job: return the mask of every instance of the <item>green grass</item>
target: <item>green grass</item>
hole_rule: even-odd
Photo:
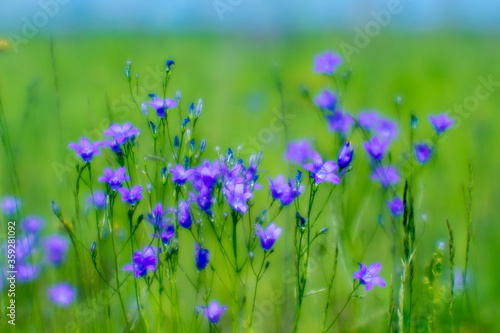
[[[277,73],[282,81],[287,110],[292,116],[288,129],[290,138],[311,138],[322,155],[335,158],[334,135],[328,131],[314,109],[300,94],[300,85],[306,86],[313,95],[331,82],[311,72],[313,55],[328,49],[336,50],[341,41],[351,42],[352,37],[344,34],[284,36],[280,38],[263,36],[147,35],[111,35],[58,37],[54,45],[59,93],[55,92],[49,40],[41,37],[31,41],[17,54],[8,51],[0,54],[0,92],[12,141],[25,212],[42,214],[47,220],[46,233],[63,230],[49,208],[51,200],[56,200],[68,216],[74,211],[72,194],[75,176],[73,153],[66,146],[84,135],[100,134],[109,124],[108,101],[113,121],[129,120],[146,132],[138,110],[128,102],[128,88],[123,74],[126,60],[133,59],[133,72],[140,73],[140,81],[150,75],[143,95],[161,90],[162,64],[168,57],[177,63],[167,94],[173,98],[177,89],[181,90],[184,105],[203,97],[204,109],[196,137],[207,138],[207,152],[213,158],[216,145],[223,151],[264,134],[262,128],[271,128],[275,111],[281,107],[275,79]],[[453,226],[456,247],[455,266],[463,270],[465,257],[466,217],[462,188],[468,182],[468,160],[474,167],[473,232],[469,269],[468,302],[463,305],[464,331],[500,331],[495,317],[500,293],[496,287],[498,268],[496,257],[500,247],[497,240],[500,232],[496,219],[500,212],[496,200],[500,194],[500,177],[495,176],[500,157],[497,149],[500,95],[497,87],[439,146],[436,159],[422,174],[415,189],[417,235],[416,288],[423,288],[423,274],[439,241],[448,242],[447,217]],[[494,81],[500,81],[498,37],[448,33],[429,35],[399,35],[388,33],[376,38],[341,69],[352,68],[352,78],[344,100],[345,109],[354,114],[365,109],[376,109],[396,119],[395,96],[403,96],[403,119],[413,110],[419,119],[417,140],[429,139],[432,132],[426,115],[450,109],[474,93],[480,82],[478,78],[492,76]],[[340,241],[339,264],[333,292],[336,303],[330,307],[339,311],[350,291],[355,262],[382,261],[384,278],[389,282],[392,264],[389,238],[376,223],[383,201],[376,186],[366,181],[369,170],[360,135],[351,138],[356,147],[354,163],[342,198],[335,195],[321,222],[331,230],[325,243],[326,256],[318,249],[318,268],[313,271],[307,290],[325,288],[331,272],[335,242]],[[293,261],[281,259],[291,247],[292,221],[282,215],[278,221],[286,230],[262,284],[258,299],[266,322],[261,331],[278,331],[293,315],[293,284],[283,284],[282,275]],[[355,299],[340,320],[344,328],[365,332],[371,331],[370,327],[386,327],[387,287],[367,293],[364,300]],[[45,291],[47,284],[75,277],[73,257],[59,270],[45,269],[35,287],[48,332],[73,319],[73,311],[46,306]],[[289,170],[283,156],[285,144],[284,131],[277,131],[260,143],[264,152],[263,171],[273,177]],[[325,298],[324,293],[306,297],[302,326],[316,327],[321,324]],[[28,292],[20,290],[18,298],[18,327],[28,332],[33,330]],[[11,193],[6,154],[0,153],[1,194]],[[408,146],[406,136],[392,147],[392,157],[397,162]],[[272,290],[284,293],[272,298],[272,315],[265,312]],[[94,166],[94,172],[100,173],[106,161],[101,157]],[[262,191],[256,205],[263,207],[268,193]],[[223,327],[230,327],[229,311],[223,319]],[[415,296],[417,314],[423,297]],[[391,223],[384,206],[383,223]],[[187,281],[180,275],[182,288],[187,288]],[[187,271],[194,273],[194,267],[185,264]],[[185,318],[192,316],[185,304]],[[122,321],[121,313],[117,311],[112,314]],[[231,305],[230,296],[220,300]],[[118,309],[118,301],[114,299],[112,309]],[[60,107],[60,128],[58,124],[58,103]],[[191,253],[182,256],[189,263]],[[141,142],[143,151],[150,147]],[[445,264],[443,278],[448,276]],[[402,196],[402,183],[397,190]],[[393,288],[398,292],[398,279]],[[54,166],[64,171],[58,174]]]

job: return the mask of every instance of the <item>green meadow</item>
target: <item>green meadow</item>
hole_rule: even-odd
[[[141,130],[137,174],[144,188],[147,181],[141,170],[152,167],[143,158],[153,149],[139,106],[131,97],[125,74],[126,60],[132,60],[132,93],[139,103],[149,101],[148,93],[161,93],[167,58],[176,62],[166,95],[173,98],[180,89],[183,108],[203,98],[203,110],[194,138],[208,140],[204,158],[215,160],[217,148],[224,153],[241,145],[241,158],[248,160],[251,153],[263,152],[260,181],[264,189],[256,192],[254,216],[268,205],[268,176],[274,179],[279,173],[293,178],[300,166],[288,164],[284,159],[287,142],[308,138],[325,159],[337,160],[339,142],[303,92],[304,87],[313,97],[323,88],[336,86],[329,78],[312,73],[314,56],[328,49],[341,54],[340,44],[353,42],[353,35],[345,33],[284,35],[112,34],[39,36],[18,48],[0,52],[0,97],[12,148],[22,205],[21,215],[38,214],[46,219],[42,235],[67,232],[52,212],[51,201],[56,201],[69,224],[74,216],[74,198],[77,156],[67,145],[87,135],[92,141],[104,139],[102,133],[112,123],[130,122]],[[353,115],[365,110],[375,110],[399,123],[399,139],[391,146],[389,159],[408,177],[404,162],[409,153],[409,121],[411,111],[419,119],[414,140],[430,142],[433,132],[427,115],[449,111],[457,124],[442,137],[431,161],[414,176],[413,189],[416,231],[415,269],[411,332],[427,331],[428,297],[424,280],[440,242],[445,243],[441,277],[434,284],[436,294],[434,332],[498,332],[499,266],[497,256],[500,250],[499,206],[495,203],[500,198],[499,155],[500,51],[498,36],[452,32],[397,34],[387,30],[343,63],[337,73],[350,73],[349,83],[342,93],[342,108]],[[332,270],[335,245],[339,247],[337,271],[331,297],[330,318],[340,311],[352,289],[352,275],[358,268],[357,263],[380,262],[387,287],[359,291],[360,297],[352,300],[334,327],[335,331],[386,332],[391,275],[395,298],[400,297],[401,249],[392,254],[391,218],[385,203],[391,197],[370,180],[369,158],[363,147],[363,138],[357,130],[348,138],[355,146],[352,169],[328,201],[318,223],[329,231],[315,244],[301,319],[300,332],[320,332],[326,299],[326,286]],[[71,247],[61,267],[44,267],[36,281],[16,286],[16,327],[10,327],[2,317],[0,331],[49,332],[91,332],[121,332],[125,328],[119,302],[97,275],[88,252],[83,260],[85,291],[79,289],[76,302],[68,308],[57,308],[47,300],[47,286],[63,280],[76,284],[81,280]],[[287,207],[274,222],[284,229],[259,286],[253,332],[291,332],[295,314],[293,240],[294,208]],[[469,162],[473,171],[472,224],[466,288],[462,287],[461,273],[455,275],[453,326],[449,319],[448,219],[454,230],[455,272],[463,272],[466,262],[467,216],[464,194],[469,182]],[[188,250],[180,253],[178,279],[180,317],[190,325],[196,295],[191,285],[197,269],[192,262],[194,246],[190,233],[183,233],[178,242],[189,242]],[[143,311],[150,331],[170,332],[170,322],[163,319],[154,296],[146,296]],[[0,155],[0,196],[14,194],[13,170],[3,145]],[[82,217],[80,240],[89,248],[95,238],[93,214]],[[125,244],[129,233],[125,209],[116,212],[116,243]],[[214,292],[221,304],[233,305],[222,278],[214,280]],[[122,289],[127,309],[135,310],[134,283],[125,283]],[[91,166],[95,177],[99,176],[111,158],[104,152]],[[151,233],[143,223],[137,234],[138,243],[146,245]],[[114,273],[114,261],[104,258],[103,274],[110,280]],[[231,310],[221,317],[222,332],[231,332]],[[99,254],[112,256],[110,241],[105,238]],[[117,259],[120,267],[131,261],[129,248]],[[1,243],[6,243],[7,219],[2,218]],[[148,214],[148,204],[141,201],[136,214]],[[223,255],[215,253],[210,262],[223,265]],[[6,308],[8,300],[4,284],[0,306]],[[82,208],[89,190],[81,183]],[[325,186],[318,193],[323,203],[329,191]],[[169,314],[171,304],[163,297],[163,310]],[[399,114],[395,102],[398,95],[403,99]],[[403,196],[403,180],[394,189]],[[125,273],[120,273],[121,280],[133,280]],[[208,332],[206,320],[200,328]],[[180,133],[174,125],[172,135]],[[180,119],[174,113],[173,124]],[[140,324],[133,329],[140,333]]]

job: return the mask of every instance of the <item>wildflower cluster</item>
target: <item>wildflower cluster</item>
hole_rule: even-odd
[[[133,92],[133,70],[131,61],[126,64],[125,75],[142,124],[112,123],[102,133],[105,140],[92,142],[86,137],[68,145],[78,156],[73,194],[74,215],[52,202],[53,212],[65,234],[41,235],[46,222],[38,216],[28,216],[21,219],[22,236],[18,241],[16,256],[19,280],[31,282],[48,266],[59,268],[64,265],[70,246],[78,273],[72,284],[60,280],[47,289],[48,298],[57,305],[67,307],[77,300],[78,295],[92,295],[94,286],[112,291],[119,303],[123,329],[149,331],[154,321],[159,331],[167,324],[172,332],[199,331],[203,325],[215,332],[231,320],[233,332],[253,329],[259,286],[268,271],[274,269],[273,260],[276,252],[293,266],[294,332],[301,331],[301,316],[307,296],[317,293],[311,289],[315,251],[327,242],[325,235],[348,233],[352,230],[341,212],[351,177],[368,180],[380,195],[384,209],[379,215],[379,226],[393,236],[393,258],[400,247],[402,256],[393,262],[394,273],[403,270],[402,285],[409,293],[409,300],[400,299],[401,317],[412,304],[411,293],[415,267],[413,259],[418,229],[414,211],[415,179],[435,155],[440,135],[454,123],[445,113],[428,117],[435,134],[431,140],[416,141],[418,120],[414,114],[404,113],[401,101],[397,99],[398,122],[372,110],[353,113],[347,111],[343,96],[350,79],[350,71],[339,75],[343,60],[333,52],[325,52],[314,59],[313,71],[327,80],[326,86],[313,97],[304,89],[305,95],[319,114],[332,137],[327,152],[316,148],[312,140],[298,138],[287,143],[284,160],[289,163],[289,171],[271,175],[265,168],[263,152],[244,157],[240,148],[207,149],[207,140],[198,136],[197,125],[205,109],[202,99],[184,106],[181,92],[170,94],[170,81],[175,69],[174,60],[165,61],[163,85],[146,100],[137,100]],[[386,287],[379,261],[367,266],[359,262],[359,271],[354,272],[356,260],[365,261],[361,252],[342,253],[353,278],[345,284],[353,286],[342,310],[331,319],[330,304],[339,253],[337,244],[331,277],[326,287],[327,297],[323,317],[323,333],[333,327],[352,298],[356,298],[359,286],[368,293],[375,286]],[[22,203],[16,196],[2,198],[1,207],[5,217],[21,216]],[[410,126],[409,145],[402,154],[398,154],[397,140],[405,135],[400,121],[407,118]],[[181,280],[187,283],[195,297],[183,297],[186,291],[178,286]],[[358,167],[364,160],[369,174],[361,174]],[[321,219],[332,206],[336,209],[329,219]],[[387,217],[393,223],[389,228],[383,220]],[[397,325],[391,315],[388,326]],[[396,306],[391,295],[392,313]],[[349,234],[346,242],[355,243]],[[188,316],[182,309],[191,309]],[[409,172],[400,171],[406,165]]]

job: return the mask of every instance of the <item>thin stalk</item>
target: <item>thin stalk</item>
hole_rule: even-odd
[[[323,332],[324,333],[328,332],[330,329],[335,323],[339,318],[349,303],[354,293],[361,284],[359,282],[353,289],[348,298],[346,302],[341,310],[333,321]]]
[[[326,331],[325,330],[327,318],[328,311],[330,304],[331,299],[330,298],[331,292],[333,288],[333,285],[336,273],[338,257],[338,252],[339,252],[338,248],[338,244],[336,244],[336,246],[334,258],[333,270],[329,281],[327,295],[327,301],[325,307],[323,318],[322,332]]]
[[[145,328],[142,311],[139,299],[139,295],[137,283],[137,280],[134,275],[134,282],[136,301],[138,312],[139,317],[141,325],[143,332],[148,332]],[[129,221],[130,241],[131,251],[132,257],[134,253],[133,236],[133,218],[134,210],[129,210],[128,215]]]
[[[116,249],[114,238],[113,214],[114,194],[108,194],[109,201],[108,216],[108,220],[110,224],[111,230],[111,237],[112,245],[114,256],[115,268],[116,280],[117,288],[116,286],[117,293],[119,297],[120,303],[126,323],[127,328],[130,333],[131,329],[126,312],[122,296],[120,290],[119,272],[118,263]]]

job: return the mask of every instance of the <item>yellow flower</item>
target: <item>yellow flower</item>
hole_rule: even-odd
[[[1,52],[9,48],[10,44],[7,41],[3,40],[0,39],[0,52]]]

